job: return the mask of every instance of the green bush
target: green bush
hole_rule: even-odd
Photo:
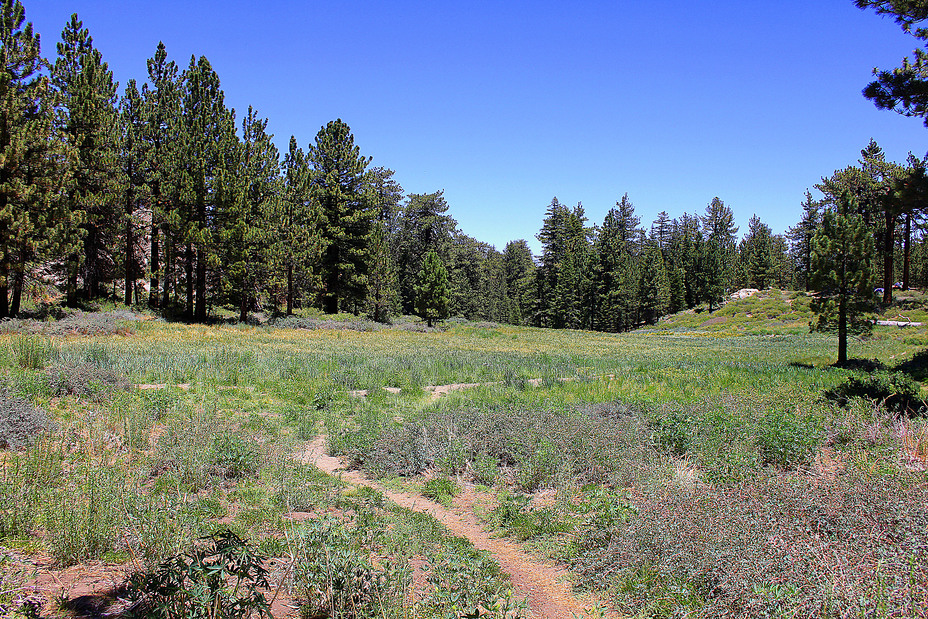
[[[851,397],[861,397],[875,401],[885,406],[887,410],[912,414],[925,411],[925,403],[921,396],[921,386],[907,374],[900,372],[878,371],[866,374],[852,374],[842,385],[826,391],[826,397],[845,405]]]
[[[806,417],[802,417],[790,412],[775,411],[764,418],[755,438],[755,443],[764,463],[787,469],[807,463],[822,440],[822,432],[814,421]]]
[[[126,586],[128,598],[136,603],[131,606],[130,617],[156,617],[162,619],[243,619],[255,616],[270,617],[269,605],[262,591],[269,587],[264,560],[252,547],[228,529],[203,538],[189,550],[165,560],[153,571],[134,574],[130,577]]]

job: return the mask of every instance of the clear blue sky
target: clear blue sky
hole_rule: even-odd
[[[293,133],[304,149],[322,125],[338,116],[350,125],[363,154],[373,156],[373,164],[392,168],[407,194],[443,190],[463,232],[501,248],[510,240],[524,237],[537,250],[536,234],[553,195],[570,206],[582,201],[591,223],[601,223],[606,212],[626,191],[647,228],[658,213],[702,212],[716,194],[733,209],[742,233],[755,212],[779,234],[798,220],[804,191],[834,170],[853,163],[872,136],[894,161],[903,162],[909,151],[925,156],[928,134],[921,121],[878,110],[860,94],[874,67],[895,68],[917,43],[890,20],[855,8],[851,0],[735,0],[558,2],[534,1],[463,2],[218,0],[22,0],[50,58],[70,13],[77,12],[123,87],[129,78],[145,81],[146,62],[162,39],[171,57],[185,69],[192,54],[206,56],[221,78],[227,103],[241,114],[250,104],[266,117],[282,151]]]

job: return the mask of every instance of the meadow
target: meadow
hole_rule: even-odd
[[[9,616],[57,616],[72,611],[86,573],[105,571],[117,585],[94,602],[127,615],[242,617],[270,608],[275,617],[533,617],[495,558],[454,535],[433,518],[398,506],[379,493],[328,474],[297,458],[317,436],[326,435],[329,452],[389,489],[423,496],[477,516],[486,528],[570,569],[577,592],[592,592],[610,612],[637,617],[882,617],[925,616],[928,602],[928,434],[922,401],[928,327],[877,327],[869,337],[851,342],[852,368],[834,368],[835,338],[808,332],[808,300],[803,294],[769,291],[709,312],[689,312],[665,319],[652,328],[621,334],[547,330],[451,320],[433,330],[410,318],[388,327],[349,317],[302,316],[259,325],[184,325],[124,311],[62,315],[58,320],[5,321],[0,327],[0,447],[0,609]],[[918,297],[888,309],[886,315],[925,315]],[[426,386],[477,384],[436,397]]]

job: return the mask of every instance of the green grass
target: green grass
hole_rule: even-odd
[[[925,584],[906,575],[928,567],[912,523],[922,522],[926,474],[909,467],[917,426],[862,398],[827,399],[855,373],[834,367],[835,337],[808,333],[808,296],[768,290],[709,312],[686,312],[634,333],[608,334],[455,322],[443,330],[423,331],[417,323],[372,328],[350,316],[305,315],[276,326],[190,325],[147,320],[127,325],[87,314],[79,319],[93,335],[61,335],[54,327],[36,335],[0,334],[1,377],[8,391],[47,411],[56,423],[28,448],[0,459],[0,533],[7,544],[30,545],[64,564],[97,559],[155,567],[202,537],[228,528],[263,552],[304,557],[303,594],[318,590],[328,576],[318,570],[320,539],[341,550],[341,568],[400,588],[379,590],[383,599],[405,600],[410,574],[399,567],[414,559],[429,561],[431,590],[417,610],[435,617],[454,603],[508,605],[512,597],[496,565],[425,517],[397,509],[375,492],[353,489],[292,457],[323,430],[333,451],[376,477],[405,476],[435,499],[447,504],[461,483],[486,484],[500,497],[497,510],[488,509],[498,528],[570,565],[580,582],[625,609],[657,616],[708,616],[741,607],[747,616],[768,616],[777,603],[798,617],[847,613],[890,616],[925,600]],[[909,360],[928,344],[928,328],[877,328],[867,340],[851,340],[851,355],[924,378],[923,367]],[[72,383],[105,372],[119,388],[55,389],[44,366],[87,369],[69,375]],[[858,588],[826,589],[824,575],[858,564],[871,568],[858,574]],[[927,316],[921,296],[904,296],[884,315]],[[485,383],[432,401],[421,387],[453,383]],[[768,545],[779,537],[795,541],[795,570]],[[888,530],[879,544],[886,562],[870,565],[867,541]],[[719,582],[722,560],[744,583]],[[124,383],[167,385],[159,389],[123,389]],[[529,504],[538,493],[557,497],[552,503]],[[753,556],[766,572],[734,560]],[[866,527],[856,519],[862,509],[873,515]],[[463,589],[479,596],[462,601],[453,597]],[[418,474],[427,470],[434,479],[420,487]],[[355,389],[372,390],[366,399],[348,396]],[[304,514],[305,524],[288,520],[289,511]]]

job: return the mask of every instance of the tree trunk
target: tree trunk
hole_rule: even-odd
[[[131,306],[134,289],[134,283],[135,279],[134,274],[134,228],[132,219],[133,211],[133,195],[131,179],[132,172],[130,165],[129,176],[129,181],[127,185],[125,207],[125,234],[126,238],[125,245],[125,277],[124,300],[126,306]]]
[[[9,265],[8,260],[4,259],[0,261],[0,318],[5,318],[9,316],[8,296],[9,280]]]
[[[160,249],[159,228],[153,221],[151,228],[151,273],[149,297],[149,307],[154,309],[159,307],[159,271],[160,267],[159,256]],[[154,211],[152,215],[154,218]]]
[[[69,307],[76,307],[77,303],[77,280],[79,265],[79,258],[75,255],[71,255],[67,261],[67,285],[66,302]]]
[[[205,322],[206,318],[206,255],[203,249],[197,249],[196,274],[196,295],[195,320],[199,322]]]
[[[192,322],[194,309],[194,287],[193,276],[194,264],[193,266],[194,257],[192,243],[188,242],[185,251],[186,294],[185,319],[188,322]]]
[[[912,213],[910,211],[905,213],[904,248],[904,258],[903,269],[902,290],[909,290],[910,272],[911,250],[910,251],[911,235],[911,225]]]
[[[892,304],[893,266],[893,255],[895,234],[896,214],[886,210],[885,215],[886,228],[884,233],[883,258],[883,285],[884,289],[883,296],[883,304]]]
[[[838,333],[838,365],[844,365],[847,361],[847,293],[845,292],[840,295],[839,300]]]
[[[293,284],[293,267],[292,262],[288,262],[287,269],[287,304],[286,315],[289,316],[293,314],[294,297]]]
[[[16,267],[13,276],[12,296],[10,309],[9,313],[11,317],[16,317],[20,312],[22,293],[24,285],[24,278],[25,264],[21,264]]]

